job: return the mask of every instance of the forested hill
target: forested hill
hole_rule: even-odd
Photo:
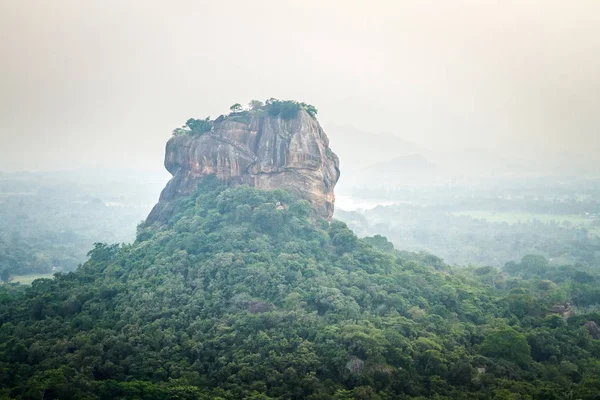
[[[0,288],[0,398],[49,399],[242,399],[416,399],[599,399],[600,387],[600,315],[595,311],[600,300],[597,277],[573,267],[550,268],[539,259],[529,257],[502,273],[491,267],[458,271],[449,268],[433,255],[398,253],[384,237],[358,239],[342,222],[312,223],[310,204],[279,190],[268,192],[241,186],[226,188],[210,177],[202,180],[197,191],[174,202],[172,217],[163,225],[140,226],[135,244],[124,246],[96,244],[88,261],[75,272],[33,282],[29,288],[8,284]],[[553,306],[571,301],[571,305],[553,310],[564,315],[550,313]]]

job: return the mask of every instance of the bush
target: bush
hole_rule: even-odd
[[[515,331],[510,328],[506,328],[492,332],[487,335],[484,340],[481,347],[481,354],[490,357],[498,359],[504,359],[515,363],[523,367],[527,366],[531,361],[531,349],[524,335]]]
[[[202,134],[211,130],[212,128],[212,124],[209,116],[204,119],[195,119],[191,118],[186,122],[186,126],[190,129],[190,134]]]
[[[276,100],[268,104],[269,108],[269,115],[274,116],[280,116],[286,120],[293,119],[296,115],[300,108],[300,104],[294,101],[289,100],[285,101]]]
[[[272,98],[266,101],[266,105],[269,115],[274,116],[281,116],[284,120],[294,119],[300,109],[304,109],[311,117],[315,118],[317,113],[317,109],[312,105],[291,100],[287,100],[283,101]]]

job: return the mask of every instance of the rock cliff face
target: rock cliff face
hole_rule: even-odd
[[[245,113],[241,116],[220,117],[212,123],[212,130],[199,135],[176,135],[169,140],[166,147],[165,167],[173,176],[161,194],[159,202],[150,213],[148,222],[167,220],[171,211],[170,202],[177,197],[189,194],[195,190],[200,179],[208,175],[216,175],[218,179],[230,185],[247,184],[261,189],[270,190],[280,188],[287,189],[299,197],[308,200],[312,205],[315,216],[330,220],[334,210],[334,187],[340,175],[338,158],[329,148],[328,138],[317,121],[304,110],[299,110],[294,118],[286,120],[278,116],[260,115]]]

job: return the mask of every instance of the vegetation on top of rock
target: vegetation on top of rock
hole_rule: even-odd
[[[266,105],[269,115],[274,116],[280,116],[284,119],[291,119],[295,117],[297,113],[300,109],[300,104],[294,101],[284,101],[274,100],[272,102],[267,101]]]
[[[235,113],[243,111],[243,109],[240,103],[235,103],[230,107],[230,111],[233,113]]]
[[[280,116],[284,119],[291,119],[295,117],[298,111],[302,109],[306,111],[311,117],[316,118],[317,110],[314,106],[303,102],[299,102],[291,100],[280,100],[272,98],[265,102],[265,107],[270,116]]]
[[[295,118],[299,110],[305,110],[312,118],[316,118],[318,111],[313,105],[292,100],[279,100],[271,97],[264,102],[257,100],[251,100],[248,105],[248,109],[244,109],[240,103],[233,104],[230,108],[230,112],[227,116],[236,122],[249,123],[251,115],[261,115],[266,114],[273,117],[280,117],[285,120],[289,120]],[[203,119],[198,119],[190,118],[183,127],[173,130],[173,135],[200,135],[211,130],[214,122],[220,122],[226,117],[222,116],[211,122],[210,117]]]
[[[196,119],[192,118],[188,119],[185,125],[181,128],[177,128],[173,131],[173,135],[201,135],[211,130],[212,128],[212,122],[208,116],[204,119]]]
[[[312,118],[316,118],[317,110],[314,106],[306,103],[293,100],[279,100],[275,98],[269,98],[264,102],[257,100],[252,100],[249,102],[247,112],[254,114],[266,113],[273,117],[279,116],[284,119],[287,120],[295,118],[299,110],[305,110]],[[244,111],[240,104],[236,103],[231,108],[232,114]]]

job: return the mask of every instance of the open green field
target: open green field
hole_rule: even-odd
[[[46,274],[39,274],[25,275],[21,275],[13,276],[11,282],[12,283],[19,283],[25,285],[30,285],[34,280],[42,278],[49,278],[49,279],[53,278],[53,273],[50,273]]]
[[[479,219],[483,219],[491,222],[500,223],[505,222],[509,224],[514,224],[520,222],[529,222],[534,220],[538,220],[545,223],[549,223],[553,221],[559,223],[568,222],[574,225],[585,226],[589,225],[593,220],[580,215],[567,215],[545,214],[510,212],[477,211],[465,211],[455,212],[452,214],[457,216],[466,215]]]

